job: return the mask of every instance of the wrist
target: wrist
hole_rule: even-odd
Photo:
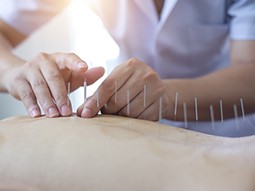
[[[9,86],[10,82],[14,80],[16,78],[17,74],[16,75],[18,67],[22,66],[22,65],[26,62],[18,58],[7,59],[9,60],[3,62],[8,63],[8,64],[3,64],[1,65],[0,74],[0,92],[9,92],[10,88]],[[12,64],[9,64],[10,62]]]

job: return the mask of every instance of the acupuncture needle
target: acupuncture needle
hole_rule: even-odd
[[[221,123],[222,127],[224,123],[224,119],[223,108],[223,102],[221,98],[220,100],[220,109]]]
[[[144,112],[147,104],[147,86],[148,85],[144,84],[144,101],[143,99],[144,103],[143,105],[144,107]],[[143,116],[145,120],[145,111],[144,113],[144,116]]]
[[[86,102],[87,96],[87,84],[86,79],[85,77],[84,84],[84,102]]]
[[[160,122],[162,118],[162,95],[159,99],[159,120],[158,121]],[[161,132],[160,127],[159,125],[158,134],[158,135],[159,140],[161,136]]]
[[[162,117],[162,95],[159,100],[159,121],[161,121]]]
[[[175,100],[174,113],[174,122],[176,119],[177,111],[178,97],[178,92],[176,92]]]
[[[239,128],[238,115],[237,105],[235,104],[234,103],[233,107],[235,119],[236,125],[236,129],[238,132]]]
[[[127,90],[127,117],[131,116],[130,115],[130,92],[131,91]],[[130,121],[129,118],[127,124],[128,128],[130,128]]]
[[[117,96],[118,83],[116,80],[115,84],[114,97],[114,105],[115,103],[114,108],[114,112],[116,116],[116,110]]]
[[[98,94],[99,89],[96,94],[97,103],[97,107],[98,109],[100,105],[99,100],[99,92]]]
[[[215,130],[215,123],[214,112],[213,105],[210,105],[210,111],[211,121],[212,129]]]
[[[187,111],[186,102],[184,102],[183,105],[184,121],[184,125],[187,130],[188,127],[187,115]]]
[[[130,92],[131,91],[127,90],[127,114],[128,118],[130,114]]]
[[[145,99],[147,99],[146,95],[147,97],[147,86],[148,85],[144,84],[144,108],[146,108],[146,104],[147,100]]]
[[[68,82],[67,87],[67,93],[68,99],[67,97],[68,101],[67,99],[67,104],[69,107],[70,103],[70,90],[71,92],[70,87],[70,82]]]
[[[195,99],[195,114],[196,126],[198,126],[198,118],[199,120],[198,115],[198,100],[196,96]]]
[[[240,98],[241,109],[243,120],[244,123],[245,121],[245,116],[244,105],[243,100],[244,99]]]

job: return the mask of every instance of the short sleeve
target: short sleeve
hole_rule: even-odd
[[[24,34],[28,35],[45,23],[49,20],[59,12],[66,6],[68,1],[66,0],[1,0],[0,3],[0,18],[6,22],[6,23]]]
[[[233,0],[233,4],[230,7],[228,13],[231,19],[230,22],[230,38],[236,40],[255,40],[255,0]]]

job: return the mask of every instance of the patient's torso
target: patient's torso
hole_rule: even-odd
[[[247,191],[255,189],[254,181],[255,169],[253,145],[255,137],[250,137],[234,139],[211,136],[177,128],[166,126],[153,122],[114,116],[101,116],[91,119],[82,119],[74,116],[67,118],[59,118],[51,119],[42,117],[37,119],[22,117],[13,118],[0,122],[0,177],[28,184],[42,190],[91,190],[112,190],[162,191],[177,190],[224,190],[238,191],[243,190]]]

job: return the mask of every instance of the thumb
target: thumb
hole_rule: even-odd
[[[86,81],[88,85],[90,85],[94,83],[104,75],[105,71],[103,67],[95,67],[93,68],[92,68],[86,71],[85,74]]]

